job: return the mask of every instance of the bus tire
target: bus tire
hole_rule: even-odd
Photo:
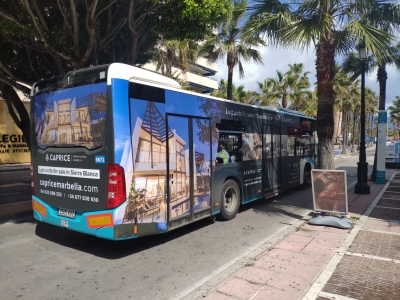
[[[302,188],[300,189],[307,189],[311,184],[311,171],[309,167],[305,167],[303,174],[303,182],[300,187]]]
[[[227,180],[223,186],[221,197],[221,207],[219,217],[219,219],[227,221],[235,218],[240,206],[240,192],[239,188],[237,184],[234,180]]]

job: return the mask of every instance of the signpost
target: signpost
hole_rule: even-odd
[[[376,179],[376,183],[379,184],[385,184],[385,168],[386,146],[387,123],[387,111],[385,110],[380,110],[378,113],[378,125],[377,148],[377,158]]]

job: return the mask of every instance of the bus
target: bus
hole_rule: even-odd
[[[396,166],[400,165],[400,141],[386,141],[386,146],[385,165],[388,166]]]
[[[261,107],[240,103],[183,90],[175,80],[143,69],[118,63],[114,63],[74,71],[39,81],[31,87],[31,175],[33,211],[36,220],[106,239],[121,240],[167,232],[198,220],[217,217],[222,220],[234,219],[241,205],[260,199],[267,199],[295,187],[306,187],[310,185],[311,169],[318,167],[318,146],[315,128],[316,120],[298,112],[278,107]],[[217,157],[220,142],[225,143],[229,158],[224,161]]]

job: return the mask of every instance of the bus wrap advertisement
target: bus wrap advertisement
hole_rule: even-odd
[[[33,139],[36,146],[32,156],[34,160],[34,179],[36,196],[50,205],[62,208],[83,211],[88,211],[105,209],[105,201],[107,176],[106,151],[101,147],[104,143],[105,133],[106,107],[106,93],[107,87],[106,82],[92,85],[76,87],[45,93],[38,92],[33,98],[32,102],[33,108],[33,122],[35,135]]]

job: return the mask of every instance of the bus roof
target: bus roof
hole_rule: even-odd
[[[174,80],[165,76],[151,71],[128,65],[120,63],[114,63],[110,65],[108,73],[108,84],[112,83],[111,82],[111,78],[119,78],[124,79],[135,82],[147,84],[151,84],[160,87],[165,87],[171,90],[178,90],[179,92],[198,96],[200,94],[197,93],[181,89],[181,86]],[[207,97],[221,101],[230,102],[234,102],[239,105],[250,106],[257,108],[261,108],[265,110],[274,111],[279,113],[290,114],[298,117],[302,117],[316,120],[315,119],[307,116],[303,113],[298,111],[288,109],[277,106],[258,106],[250,104],[245,103],[237,102],[230,100],[207,95]]]
[[[101,65],[73,71],[67,73],[62,75],[53,76],[53,77],[45,79],[39,82],[52,81],[61,79],[70,73],[80,73],[88,71],[91,69],[103,69],[108,67],[107,72],[107,85],[111,85],[111,80],[114,78],[124,79],[133,82],[145,84],[150,84],[156,87],[165,88],[182,93],[198,96],[202,94],[181,89],[180,84],[176,81],[161,74],[137,67],[121,63],[113,63],[109,65]],[[277,106],[259,106],[251,104],[243,103],[207,95],[207,98],[215,99],[221,101],[230,102],[234,102],[238,105],[248,106],[260,109],[293,115],[293,116],[302,117],[315,120],[315,118],[306,116],[304,113]],[[32,97],[34,94],[34,89],[37,83],[32,86],[31,95]]]
[[[182,89],[178,82],[161,74],[157,73],[137,67],[120,63],[112,63],[108,70],[108,75],[107,84],[110,85],[112,78],[116,78],[125,79],[130,81],[141,82],[164,86],[169,88]]]

